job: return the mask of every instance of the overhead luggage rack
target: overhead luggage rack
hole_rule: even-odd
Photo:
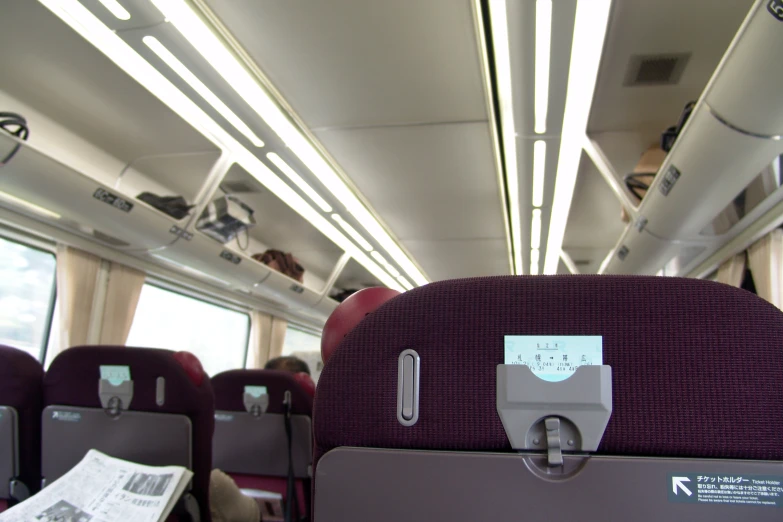
[[[146,251],[168,245],[178,238],[172,231],[178,225],[176,220],[160,212],[144,202],[113,187],[109,186],[54,159],[30,143],[19,141],[4,133],[0,133],[0,150],[5,151],[21,145],[12,160],[0,168],[0,205],[49,224],[83,235],[120,250],[137,251]]]

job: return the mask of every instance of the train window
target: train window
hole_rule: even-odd
[[[321,359],[320,344],[320,336],[310,333],[291,325],[287,328],[282,355],[291,355],[303,360],[308,364],[314,381],[317,382],[319,376],[323,367]]]
[[[29,353],[39,360],[43,360],[46,345],[48,340],[55,296],[56,258],[53,253],[0,237],[0,344],[16,347]]]
[[[128,346],[164,348],[179,351],[189,351],[198,357],[207,373],[212,376],[220,372],[243,367],[247,352],[250,327],[249,314],[214,304],[149,284],[144,284],[127,342]]]

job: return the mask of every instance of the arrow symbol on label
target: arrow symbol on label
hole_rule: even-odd
[[[690,479],[687,477],[672,477],[673,491],[675,495],[678,495],[678,488],[680,489],[690,497],[692,495],[692,491],[687,488],[684,484],[686,482],[690,482]]]

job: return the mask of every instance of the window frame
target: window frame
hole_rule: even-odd
[[[247,326],[245,335],[244,350],[241,369],[247,369],[247,358],[249,352],[252,326],[251,309],[238,305],[234,303],[207,295],[200,291],[185,287],[158,277],[147,274],[144,284],[188,298],[239,313],[247,317]]]
[[[55,308],[57,301],[57,266],[58,262],[56,245],[50,242],[45,241],[10,230],[4,227],[0,227],[0,239],[23,246],[30,249],[49,254],[53,257],[55,262],[53,283],[48,305],[49,307],[46,316],[46,321],[42,343],[39,349],[39,361],[43,366],[47,354],[49,341],[52,333],[51,331]]]

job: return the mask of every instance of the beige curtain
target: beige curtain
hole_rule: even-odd
[[[287,328],[287,321],[277,317],[273,317],[271,330],[269,355],[270,359],[281,356],[283,350]]]
[[[783,308],[783,290],[780,286],[783,282],[781,275],[783,259],[783,230],[776,229],[752,245],[748,250],[749,266],[758,295],[779,308]]]
[[[58,244],[57,253],[57,288],[59,304],[60,324],[60,340],[58,351],[77,345],[86,344],[88,340],[93,307],[101,264],[100,258],[86,252]],[[48,361],[57,353],[47,354]]]
[[[91,254],[69,246],[57,245],[57,281],[59,324],[59,344],[54,342],[46,357],[46,365],[50,364],[58,353],[70,347],[87,344],[125,344],[131,325],[145,277],[144,273],[117,263],[111,263]]]
[[[120,345],[125,345],[131,327],[139,299],[146,277],[144,273],[121,264],[112,262],[109,271],[98,342],[99,344]]]
[[[263,368],[267,361],[273,358],[280,356],[282,353],[287,327],[287,321],[255,310],[251,312],[251,323],[250,344],[247,363],[247,368],[258,369]]]
[[[745,251],[736,255],[723,263],[718,270],[716,281],[736,287],[740,287],[744,278],[746,262],[746,256]]]

